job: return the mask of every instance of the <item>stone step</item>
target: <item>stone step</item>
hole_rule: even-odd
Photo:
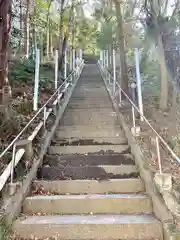
[[[77,98],[71,99],[73,100],[69,102],[68,105],[68,106],[75,105],[82,105],[80,104],[85,105],[93,105],[97,106],[95,108],[101,105],[105,105],[106,108],[111,108],[112,111],[112,104],[109,100],[105,99],[100,98],[102,99],[101,100],[97,98],[94,97],[90,98],[82,97]]]
[[[70,99],[69,104],[76,101],[92,101],[96,103],[103,102],[105,102],[108,103],[112,101],[108,98],[107,100],[106,96],[103,100],[102,98],[98,96],[97,98],[91,97],[82,96],[82,97],[78,95],[79,96],[76,96],[72,95],[71,100]]]
[[[92,166],[74,167],[66,166],[68,167],[63,167],[51,166],[53,167],[47,166],[43,166],[41,170],[39,172],[39,178],[42,178],[46,180],[59,180],[80,179],[92,179],[103,180],[112,179],[131,178],[138,177],[139,175],[137,167],[134,165],[119,165],[121,166],[113,165],[101,165],[97,166]]]
[[[84,97],[85,99],[88,98],[86,99],[91,98],[96,98],[94,99],[101,97],[101,99],[105,99],[108,100],[109,98],[108,94],[103,92],[95,91],[97,92],[93,91],[89,92],[82,90],[81,91],[77,91],[72,97],[74,98],[75,97]]]
[[[107,115],[108,114],[101,115],[97,113],[91,114],[93,113],[88,114],[87,112],[86,114],[83,112],[74,112],[73,109],[71,109],[72,111],[67,112],[64,116],[60,122],[61,127],[62,126],[66,126],[67,125],[70,127],[74,125],[78,125],[77,126],[81,125],[82,127],[85,125],[89,128],[95,127],[99,126],[99,128],[105,128],[109,126],[113,126],[112,128],[117,129],[118,132],[120,128],[120,127],[117,123],[117,118],[113,116]],[[110,127],[109,128],[110,131]],[[76,109],[77,111],[77,108]]]
[[[15,234],[21,238],[26,239],[30,238],[30,236],[42,239],[50,237],[56,237],[57,240],[88,240],[86,239],[97,240],[101,239],[105,240],[114,239],[118,240],[121,239],[128,240],[132,239],[141,240],[152,240],[152,238],[159,239],[163,239],[162,232],[162,226],[160,222],[150,215],[95,215],[83,216],[74,215],[66,216],[27,216],[19,219],[15,221],[12,228]]]
[[[76,109],[68,109],[70,108],[66,109],[65,113],[68,113],[66,112],[70,113],[72,111],[79,113],[78,112],[83,112],[88,113],[92,115],[94,114],[98,114],[98,112],[100,116],[101,115],[106,114],[107,116],[112,114],[113,113],[115,114],[112,108],[113,107],[108,107],[108,106],[101,108],[97,105],[98,106],[96,106],[92,108],[88,108],[84,109],[84,111],[80,109],[79,110],[78,108],[76,112]],[[82,101],[84,101],[83,99]]]
[[[80,98],[80,99],[75,98],[71,100],[68,104],[68,106],[75,105],[86,105],[90,104],[98,106],[103,105],[104,105],[108,108],[109,105],[112,109],[112,102],[111,104],[110,100],[106,99],[102,99],[90,98],[83,98],[85,99]]]
[[[103,99],[106,99],[110,101],[110,99],[107,92],[106,93],[106,89],[104,88],[101,89],[100,87],[95,88],[91,88],[87,85],[84,85],[82,88],[80,85],[79,89],[75,89],[74,94],[73,93],[72,97],[81,96],[86,96],[90,98],[91,97],[95,96],[97,99],[100,95]]]
[[[92,139],[74,138],[54,138],[51,144],[52,145],[69,146],[79,146],[96,145],[127,145],[128,143],[126,138],[119,138],[116,137],[112,138],[96,138]]]
[[[48,149],[48,154],[66,155],[69,154],[82,154],[107,153],[129,153],[129,149],[130,150],[128,145],[90,145],[86,146],[50,146]]]
[[[76,86],[78,87],[74,90],[73,96],[77,95],[76,94],[78,95],[80,93],[84,94],[86,93],[90,93],[91,95],[100,93],[101,94],[105,96],[108,96],[108,94],[105,87],[104,87],[99,84],[98,83],[97,87],[95,87],[95,83],[94,82],[94,87],[88,84],[84,84],[80,86]],[[109,100],[109,97],[108,98]]]
[[[62,119],[61,122],[61,126],[67,127],[71,127],[72,125],[76,125],[77,123],[77,125],[81,124],[81,126],[89,126],[100,125],[100,126],[105,128],[110,125],[116,126],[114,125],[118,126],[117,123],[116,119],[106,119],[106,121],[105,122],[104,118],[98,118],[94,117],[92,118],[87,116],[83,117],[75,116],[74,118],[70,118],[70,117]],[[88,136],[85,138],[89,138]],[[100,136],[99,136],[97,137],[102,137]]]
[[[110,179],[106,181],[88,180],[75,180],[53,181],[44,181],[42,180],[38,181],[38,180],[33,183],[33,187],[36,191],[37,192],[37,189],[41,189],[46,192],[49,192],[55,194],[68,194],[66,193],[73,194],[97,194],[118,193],[137,193],[144,192],[145,190],[144,185],[141,179],[139,178],[134,178],[130,179]]]
[[[104,195],[94,194],[89,194],[87,195],[52,195],[48,196],[38,195],[26,198],[23,204],[23,213],[26,214],[44,213],[48,215],[49,214],[62,214],[66,215],[71,214],[91,214],[89,213],[98,214],[104,214],[102,213],[111,214],[128,214],[143,213],[148,214],[152,213],[152,205],[151,201],[147,195],[141,194],[108,194]]]
[[[96,96],[98,98],[100,95],[103,99],[107,98],[105,99],[109,99],[108,93],[107,92],[105,88],[103,88],[101,89],[100,87],[96,88],[90,88],[90,86],[86,85],[82,86],[84,87],[80,86],[79,87],[78,89],[75,89],[74,94],[73,93],[72,97],[76,96],[74,97],[79,96],[84,96],[91,97]]]
[[[130,154],[110,154],[100,155],[96,154],[98,155],[68,155],[62,156],[46,155],[43,162],[44,162],[45,165],[54,166],[64,167],[68,166],[77,167],[88,166],[107,165],[134,165],[134,160],[132,155]]]
[[[81,112],[85,112],[88,108],[88,110],[92,109],[93,112],[93,109],[99,109],[99,111],[103,111],[103,109],[107,109],[107,108],[111,109],[111,105],[103,104],[95,104],[87,103],[85,104],[75,104],[77,105],[73,104],[69,105],[68,108],[70,110],[74,110],[78,109],[83,111]]]
[[[102,138],[113,138],[115,137],[123,139],[125,138],[124,132],[119,128],[117,127],[112,127],[104,126],[103,128],[102,124],[100,129],[100,127],[88,125],[82,126],[77,125],[76,127],[72,126],[61,126],[61,127],[57,129],[55,136],[58,138],[72,138],[70,137],[77,138],[83,138],[87,139]],[[108,123],[106,122],[105,122],[106,124]]]
[[[70,114],[73,118],[74,115],[82,115],[82,116],[87,114],[90,117],[96,116],[96,117],[100,116],[102,117],[106,117],[117,118],[116,113],[111,109],[113,108],[109,108],[105,107],[107,108],[93,107],[95,108],[74,109],[70,108],[72,109],[67,109],[65,112],[64,116],[69,116]]]

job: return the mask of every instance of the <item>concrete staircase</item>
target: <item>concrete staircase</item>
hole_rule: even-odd
[[[162,234],[162,228],[161,224],[153,215],[151,200],[145,192],[143,183],[139,176],[139,172],[135,164],[123,132],[117,123],[116,116],[99,72],[95,65],[87,65],[83,71],[82,75],[75,89],[70,102],[50,147],[47,155],[44,160],[44,165],[38,174],[38,178],[34,183],[32,187],[31,195],[25,199],[22,210],[22,215],[14,222],[13,229],[20,239],[29,239],[33,236],[37,239],[74,239],[79,240],[84,239],[127,239],[142,240],[163,239]]]

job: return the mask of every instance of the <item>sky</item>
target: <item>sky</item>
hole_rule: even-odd
[[[168,13],[168,15],[171,15],[173,10],[173,9],[172,5],[176,2],[173,0],[169,0]]]
[[[87,4],[84,6],[84,9],[86,17],[91,17],[92,14],[94,9],[95,1],[93,0],[88,0]],[[168,9],[167,14],[170,15],[171,15],[173,10],[173,6],[175,2],[175,0],[169,0]]]
[[[89,1],[85,4],[84,8],[85,16],[89,18],[91,18],[92,12],[93,14],[94,7],[94,3],[93,2],[95,1],[91,0],[87,0]]]

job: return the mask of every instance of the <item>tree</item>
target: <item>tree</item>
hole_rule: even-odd
[[[120,59],[121,77],[121,85],[122,89],[126,92],[128,92],[128,83],[127,66],[126,60],[125,43],[124,37],[123,20],[121,10],[121,4],[119,0],[114,0],[116,11],[117,24],[118,28],[117,30],[118,32],[119,41],[120,55]]]
[[[11,90],[8,81],[8,75],[7,77],[8,69],[8,47],[10,34],[11,28],[11,4],[12,4],[11,0],[1,0],[0,3],[0,105],[5,105],[3,106],[7,107],[8,101],[11,94]]]
[[[125,47],[124,24],[123,17],[121,11],[121,7],[122,3],[118,0],[113,0],[113,1],[110,5],[109,2],[100,2],[99,7],[95,11],[95,15],[97,20],[101,22],[101,32],[98,36],[97,41],[98,39],[98,44],[102,44],[102,46],[101,47],[105,49],[109,52],[108,56],[112,59],[112,48],[118,47],[120,51],[119,57],[120,61],[120,77],[119,81],[123,90],[128,93],[128,77],[127,73],[126,52]],[[107,62],[110,62],[110,58],[109,61]]]
[[[29,19],[30,21],[29,17],[30,11],[29,13],[30,9],[30,0],[26,0],[25,4],[26,12],[25,10],[24,23],[24,53],[26,58],[29,58],[29,46],[30,42],[29,44],[30,38],[29,40],[30,35],[29,37],[30,31],[29,33],[30,29],[30,24]]]
[[[162,8],[161,1],[156,1],[158,2],[153,1],[145,0],[144,4],[144,8],[146,15],[146,27],[149,32],[150,30],[152,35],[153,34],[155,42],[157,45],[158,52],[159,58],[159,62],[161,71],[161,90],[160,103],[160,107],[162,110],[166,110],[168,105],[168,77],[166,67],[165,55],[164,50],[162,38],[162,35],[160,27],[161,27],[161,22],[164,17],[162,14]],[[167,6],[167,0],[165,6],[166,8]]]

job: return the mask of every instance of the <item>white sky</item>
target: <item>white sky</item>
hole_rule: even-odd
[[[168,15],[171,15],[172,14],[173,6],[173,4],[176,2],[173,0],[169,0],[168,13]]]
[[[88,0],[88,2],[85,6],[84,9],[86,17],[90,17],[93,12],[95,3],[96,2],[92,0]],[[168,13],[168,15],[171,15],[173,10],[173,6],[175,2],[175,0],[169,0]]]
[[[85,16],[89,18],[90,18],[94,10],[94,3],[93,2],[95,1],[91,0],[87,0],[89,1],[85,4],[84,8]]]

